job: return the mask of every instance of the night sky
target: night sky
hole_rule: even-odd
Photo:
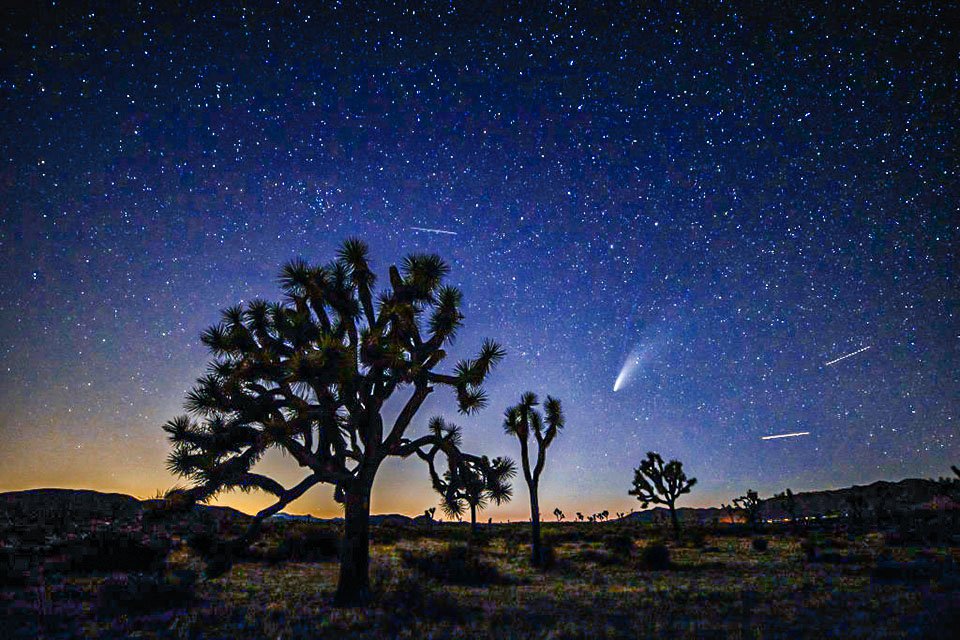
[[[952,3],[829,3],[703,3],[643,10],[633,6],[478,9],[402,2],[384,9],[251,3],[247,9],[55,2],[3,11],[0,89],[0,491],[43,486],[85,487],[146,497],[177,483],[163,465],[170,448],[159,425],[181,412],[183,396],[209,360],[198,335],[226,306],[256,297],[279,300],[278,268],[296,255],[323,264],[347,236],[366,239],[379,275],[407,252],[437,252],[452,264],[451,282],[464,290],[466,322],[447,364],[474,353],[484,336],[502,341],[509,355],[487,384],[491,405],[476,416],[459,417],[450,391],[433,395],[409,432],[418,435],[438,412],[464,426],[466,450],[518,458],[517,441],[502,433],[502,411],[527,389],[562,398],[569,423],[551,449],[540,494],[543,513],[639,509],[627,492],[634,469],[649,449],[680,459],[700,484],[680,504],[709,506],[756,488],[762,495],[945,473],[960,460],[960,226],[957,140],[960,133],[960,13]],[[417,513],[437,503],[421,462],[387,464],[375,485],[373,511]],[[319,486],[288,510],[326,515],[337,513],[330,486]],[[513,503],[480,517],[528,518],[523,482]],[[276,456],[261,466],[286,482],[298,476],[293,461]],[[220,501],[249,511],[269,499],[237,493]],[[768,441],[760,437],[793,432],[810,434]]]

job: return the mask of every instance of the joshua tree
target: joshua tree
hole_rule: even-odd
[[[795,496],[790,488],[787,488],[783,493],[775,494],[775,498],[783,500],[785,510],[788,514],[792,523],[796,523],[797,519],[797,505]]]
[[[576,515],[577,520],[582,522],[583,520],[584,522],[584,516],[581,512],[577,512]]]
[[[602,515],[602,520],[606,521],[609,517],[609,510],[605,510],[600,513],[601,517]]]
[[[562,521],[565,517],[565,515],[562,510],[558,509],[560,508],[555,508],[553,512],[553,514],[557,519],[558,522]]]
[[[846,502],[848,509],[848,517],[851,523],[858,526],[863,523],[867,506],[867,502],[864,496],[857,494],[852,494],[846,497]]]
[[[688,493],[697,482],[696,478],[687,478],[679,460],[672,460],[665,464],[661,456],[654,452],[648,452],[647,457],[635,471],[632,489],[627,494],[635,496],[641,503],[644,510],[650,503],[666,505],[670,513],[673,528],[674,538],[679,541],[680,527],[676,512],[676,502],[679,496]]]
[[[436,510],[435,506],[425,510],[424,514],[428,520],[432,522],[434,518]]]
[[[549,396],[544,404],[544,415],[536,408],[539,404],[537,396],[531,392],[523,394],[519,403],[515,406],[508,408],[505,413],[504,429],[507,434],[517,437],[520,443],[522,468],[529,492],[532,530],[532,564],[537,567],[542,566],[543,560],[538,493],[539,480],[545,464],[547,450],[559,432],[564,426],[564,418],[560,400]],[[532,432],[537,444],[536,460],[532,468],[530,462],[529,439]]]
[[[762,505],[757,492],[751,489],[747,491],[746,495],[734,499],[734,505],[744,510],[746,515],[747,521],[752,528],[759,528],[761,507]]]
[[[956,474],[954,478],[941,476],[935,481],[937,484],[936,489],[938,494],[955,500],[960,499],[960,468],[955,465],[951,465],[951,470]]]
[[[735,520],[735,506],[730,504],[721,503],[721,509],[725,512],[730,523],[733,524]]]
[[[439,445],[434,445],[428,452],[418,451],[418,456],[427,461],[433,486],[442,498],[441,508],[447,516],[460,518],[466,509],[470,510],[471,534],[477,531],[477,511],[486,508],[491,501],[499,505],[512,499],[512,487],[509,481],[516,475],[516,467],[511,459],[498,457],[490,461],[486,456],[478,457],[460,451],[460,428],[454,425],[447,425],[442,418],[437,417],[430,422],[430,429],[441,441],[448,440],[450,444],[446,451]],[[435,467],[435,455],[445,451],[448,467],[441,477]]]
[[[436,255],[413,254],[404,259],[400,267],[390,265],[387,286],[376,295],[366,244],[355,239],[344,242],[335,261],[325,266],[312,266],[297,259],[284,267],[279,280],[285,298],[276,304],[258,300],[224,310],[222,321],[208,329],[200,338],[214,356],[207,372],[187,396],[186,409],[199,420],[182,415],[163,426],[173,444],[168,468],[191,481],[191,487],[171,492],[171,507],[207,500],[227,489],[261,490],[275,497],[275,503],[259,512],[237,545],[248,544],[265,520],[321,482],[333,485],[335,499],[344,505],[345,521],[335,604],[355,605],[369,599],[369,511],[371,488],[380,465],[389,456],[406,457],[434,446],[452,454],[454,444],[434,433],[412,440],[405,433],[421,406],[438,385],[454,390],[461,413],[473,413],[487,404],[481,384],[505,352],[494,342],[486,341],[475,359],[461,360],[450,375],[436,371],[463,320],[460,290],[442,283],[450,268]],[[252,469],[272,447],[288,454],[307,475],[290,488]],[[389,400],[399,404],[392,424],[384,424],[383,411]]]

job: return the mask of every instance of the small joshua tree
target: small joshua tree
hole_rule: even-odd
[[[758,529],[760,524],[762,503],[757,492],[751,489],[745,495],[734,499],[734,504],[739,508],[744,510],[748,524],[754,529]]]
[[[936,489],[938,494],[956,500],[960,500],[960,468],[953,464],[950,469],[956,474],[954,478],[941,476],[935,481],[937,484]]]
[[[734,505],[730,504],[721,503],[721,509],[726,513],[729,523],[732,524],[735,522],[735,511],[736,507]]]
[[[440,445],[434,445],[428,452],[418,451],[417,455],[427,462],[433,487],[442,497],[441,508],[447,516],[461,518],[465,510],[470,510],[471,533],[477,533],[477,512],[487,507],[490,502],[500,505],[512,499],[512,488],[510,481],[516,474],[515,464],[508,458],[497,457],[491,461],[486,456],[478,457],[460,451],[460,428],[455,425],[448,425],[442,418],[436,417],[430,421],[430,430],[441,442],[445,440],[450,443],[446,450]],[[449,466],[441,476],[435,466],[436,453],[444,453]]]
[[[665,464],[661,456],[654,452],[648,452],[647,457],[635,471],[632,490],[627,493],[636,497],[641,502],[643,509],[652,503],[665,505],[669,509],[673,528],[674,538],[679,541],[680,527],[676,512],[676,501],[682,495],[688,493],[697,482],[696,478],[687,478],[679,460],[672,460]]]
[[[425,510],[424,515],[431,523],[434,519],[436,510],[435,506]]]
[[[544,415],[537,409],[539,402],[537,396],[530,391],[522,395],[518,405],[508,408],[505,413],[504,429],[507,434],[514,436],[519,440],[521,452],[521,461],[524,477],[528,487],[530,500],[532,535],[532,564],[537,567],[542,566],[544,561],[540,528],[540,517],[538,493],[539,482],[546,460],[546,452],[564,425],[564,418],[560,400],[549,396],[544,404]],[[535,464],[531,466],[530,459],[529,440],[532,433],[537,445]]]
[[[565,517],[563,511],[558,508],[554,508],[553,514],[557,519],[558,522],[562,521]]]
[[[584,516],[581,512],[577,512],[576,515],[577,520],[581,522],[584,521],[585,517]]]
[[[795,524],[797,520],[797,504],[795,496],[790,488],[788,488],[783,492],[775,495],[774,497],[783,501],[784,509],[790,517],[791,523]]]
[[[411,441],[406,429],[433,390],[445,387],[454,391],[460,412],[473,413],[487,404],[481,384],[504,353],[500,346],[488,340],[474,359],[460,361],[450,374],[437,371],[463,320],[461,291],[443,283],[450,269],[437,255],[413,254],[388,269],[387,285],[377,294],[367,246],[359,240],[347,240],[332,263],[316,267],[299,260],[287,264],[279,279],[285,298],[275,303],[258,300],[223,311],[223,320],[206,331],[200,338],[214,356],[208,371],[187,396],[186,409],[198,419],[182,416],[163,425],[174,447],[169,459],[169,470],[192,481],[189,488],[171,493],[171,507],[206,501],[225,490],[260,490],[274,497],[275,503],[257,513],[247,533],[231,547],[248,545],[263,521],[322,482],[334,487],[334,498],[344,506],[345,519],[335,604],[352,606],[369,600],[369,515],[371,491],[380,465],[390,456],[406,457],[435,446],[452,455],[452,443],[433,433]],[[302,479],[290,488],[252,469],[271,448],[282,451],[303,470]],[[383,417],[388,400],[399,405],[391,425]]]

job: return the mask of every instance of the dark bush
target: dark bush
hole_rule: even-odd
[[[105,613],[138,613],[180,606],[189,603],[194,597],[194,588],[197,576],[193,571],[177,571],[164,575],[134,573],[109,577],[102,583],[98,594],[100,610]]]
[[[473,547],[480,548],[485,548],[489,547],[492,541],[492,535],[486,531],[482,530],[479,530],[471,534],[471,535],[468,539],[468,544]]]
[[[462,545],[450,545],[438,552],[414,552],[406,550],[401,553],[402,560],[414,570],[428,577],[447,583],[474,586],[516,583],[513,578],[501,574],[495,566],[481,558],[477,551]]]
[[[21,586],[25,584],[36,561],[27,554],[17,552],[13,549],[5,548],[0,548],[0,586]]]
[[[85,538],[67,542],[63,548],[67,570],[79,572],[108,572],[121,571],[144,572],[155,570],[162,566],[169,550],[169,541],[152,538],[145,538],[141,533],[107,530],[95,532]]]
[[[541,570],[547,571],[554,569],[557,565],[557,556],[555,546],[549,542],[544,542],[541,547],[542,559]]]
[[[634,541],[632,536],[626,533],[615,533],[606,535],[602,541],[604,548],[614,555],[623,558],[629,557],[632,554],[634,546]]]
[[[212,532],[204,530],[192,532],[186,539],[187,546],[192,550],[202,556],[207,556],[213,551],[218,542],[217,538]]]
[[[685,539],[687,546],[694,548],[701,549],[705,547],[706,543],[706,535],[704,531],[698,528],[699,529],[692,529],[686,532]]]
[[[642,550],[640,558],[640,567],[644,569],[657,571],[669,569],[671,565],[669,548],[664,543],[648,543]]]
[[[276,561],[317,562],[333,560],[338,557],[340,546],[340,537],[338,531],[315,525],[308,524],[292,526],[286,529],[281,542],[270,559]]]
[[[403,632],[409,632],[409,621],[414,618],[435,621],[447,621],[461,624],[467,622],[471,616],[470,611],[459,603],[454,596],[444,589],[438,590],[430,589],[417,573],[412,573],[401,578],[393,585],[377,585],[384,590],[378,598],[378,604],[393,613],[386,618],[388,636],[397,637]]]
[[[765,552],[768,550],[769,544],[768,540],[765,538],[752,538],[751,545],[754,551],[761,552]]]
[[[579,551],[575,554],[574,559],[578,561],[594,563],[603,566],[610,566],[624,564],[624,557],[616,555],[606,550],[602,550],[590,548],[586,548]]]

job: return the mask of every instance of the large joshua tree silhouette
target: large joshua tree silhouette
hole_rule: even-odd
[[[517,437],[520,444],[522,469],[529,492],[532,533],[532,564],[538,567],[543,565],[544,557],[542,547],[538,490],[539,482],[546,460],[546,451],[563,427],[565,421],[560,400],[549,396],[545,402],[543,415],[537,408],[539,403],[536,393],[528,392],[522,395],[519,403],[505,411],[504,429],[507,434]],[[537,445],[536,459],[532,468],[530,462],[529,439],[532,432]]]
[[[415,439],[407,438],[407,429],[421,406],[438,385],[454,389],[460,413],[473,413],[486,405],[486,397],[481,384],[504,353],[496,342],[486,341],[475,358],[459,361],[451,374],[436,371],[462,322],[460,290],[443,283],[450,269],[437,255],[410,254],[399,266],[389,266],[387,286],[377,294],[367,246],[359,240],[346,240],[332,263],[315,267],[297,259],[284,267],[279,280],[285,298],[276,304],[259,300],[226,309],[220,322],[204,332],[201,339],[213,355],[208,371],[188,394],[185,407],[195,417],[181,416],[164,425],[174,446],[168,462],[172,471],[192,481],[189,487],[176,493],[181,502],[204,501],[227,489],[260,490],[272,495],[276,502],[256,514],[250,527],[237,544],[249,543],[262,522],[319,483],[334,485],[334,498],[344,506],[345,520],[335,603],[347,606],[369,599],[369,514],[371,489],[379,467],[388,456],[404,457],[435,448],[451,454],[457,445],[444,433],[432,432]],[[286,452],[306,474],[290,488],[252,469],[271,448]],[[396,418],[388,426],[382,418],[386,402],[395,400]]]
[[[437,441],[428,451],[418,450],[417,455],[427,462],[433,487],[442,497],[441,508],[447,516],[460,518],[469,508],[471,521],[471,533],[477,533],[477,511],[484,509],[491,501],[500,506],[512,498],[512,487],[509,481],[516,475],[516,466],[510,458],[500,457],[490,460],[485,456],[476,456],[460,451],[460,427],[446,423],[441,417],[432,418],[429,426],[431,433],[437,435]],[[442,475],[437,470],[435,460],[436,454],[442,451],[449,465]],[[449,446],[443,447],[444,442]]]
[[[665,464],[661,456],[654,452],[648,452],[647,457],[635,471],[632,490],[628,491],[628,495],[635,495],[645,509],[650,503],[666,505],[669,509],[673,528],[674,538],[679,541],[680,527],[676,512],[676,500],[682,495],[688,493],[697,481],[695,477],[688,480],[679,460],[671,460]]]
[[[735,498],[733,502],[735,506],[744,510],[746,519],[749,525],[755,529],[759,529],[761,524],[761,514],[762,504],[757,491],[750,489],[742,496]]]

